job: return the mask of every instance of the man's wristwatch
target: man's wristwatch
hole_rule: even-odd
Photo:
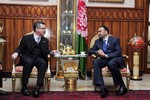
[[[108,56],[109,55],[105,54],[105,57],[108,58]]]

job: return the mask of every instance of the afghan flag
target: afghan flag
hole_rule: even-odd
[[[80,54],[81,51],[83,51],[87,52],[88,47],[87,43],[88,37],[87,39],[88,34],[87,27],[87,16],[86,11],[87,11],[85,2],[83,1],[85,0],[78,0],[78,6],[77,21],[77,27],[76,42],[76,53],[79,54]],[[80,58],[79,69],[80,73],[83,79],[84,78],[85,80],[86,72],[86,58]]]

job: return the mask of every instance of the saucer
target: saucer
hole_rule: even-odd
[[[55,54],[54,57],[61,57],[61,55],[59,54]]]
[[[79,56],[84,57],[87,55],[85,54],[79,54]]]

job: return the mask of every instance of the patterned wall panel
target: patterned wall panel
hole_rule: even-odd
[[[87,12],[88,14],[88,19],[92,19],[90,20],[94,19],[94,20],[96,19],[110,21],[108,20],[112,21],[116,20],[117,21],[134,21],[132,20],[137,21],[141,20],[143,21],[144,14],[143,9],[126,8],[95,8],[89,7]]]
[[[42,19],[40,18],[49,19],[54,19],[52,18],[56,19],[57,13],[57,7],[55,6],[46,6],[30,5],[1,5],[0,8],[0,15],[1,17],[10,18],[29,18],[29,19],[33,18],[37,18]]]

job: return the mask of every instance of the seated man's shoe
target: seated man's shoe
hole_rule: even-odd
[[[102,98],[106,97],[108,94],[108,90],[105,88],[101,88],[100,93]]]
[[[0,95],[6,95],[9,94],[5,91],[0,90]]]
[[[30,93],[27,87],[22,87],[22,90],[21,91],[22,95],[26,96],[30,96]]]
[[[35,88],[32,93],[33,97],[39,97],[40,93],[40,88]]]
[[[116,95],[123,95],[127,93],[127,88],[124,86],[120,86],[119,90],[116,92]]]

